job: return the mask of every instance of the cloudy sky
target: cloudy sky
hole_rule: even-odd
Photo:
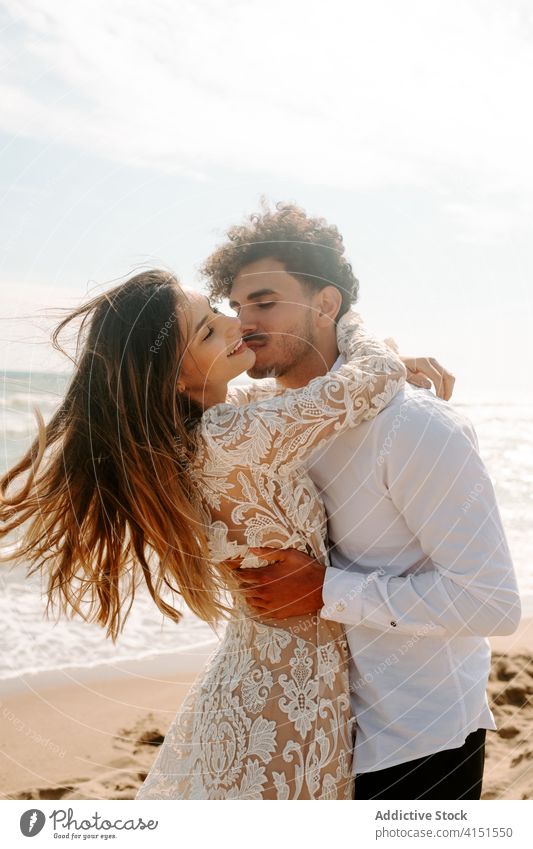
[[[2,369],[57,368],[47,342],[51,308],[71,305],[88,293],[149,264],[173,268],[185,284],[198,285],[197,265],[223,236],[224,228],[257,208],[260,194],[275,200],[292,200],[338,224],[361,285],[360,308],[372,329],[397,338],[403,351],[434,354],[456,372],[462,397],[531,398],[532,331],[533,129],[530,102],[533,79],[533,7],[529,0],[386,0],[270,1],[242,0],[127,0],[6,0],[0,3],[0,285],[1,289],[0,350]]]

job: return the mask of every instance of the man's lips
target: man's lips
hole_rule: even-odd
[[[251,336],[243,337],[243,340],[247,346],[253,350],[265,346],[267,342],[267,337]]]

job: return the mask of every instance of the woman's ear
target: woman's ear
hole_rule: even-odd
[[[339,290],[333,286],[327,286],[316,293],[316,300],[314,304],[316,310],[316,314],[315,320],[318,326],[328,326],[336,320],[342,304],[342,296]]]
[[[178,380],[177,385],[177,389],[180,394],[182,394],[185,392],[186,388],[184,384],[181,380]]]

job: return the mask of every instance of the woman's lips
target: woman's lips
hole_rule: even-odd
[[[238,348],[228,355],[228,357],[231,357],[236,356],[244,352],[248,347],[248,346],[244,340],[242,340],[241,343]]]

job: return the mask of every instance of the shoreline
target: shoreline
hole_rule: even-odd
[[[30,691],[37,692],[47,689],[72,685],[85,682],[111,680],[122,678],[144,677],[144,671],[150,669],[150,675],[172,675],[172,671],[178,666],[188,675],[195,669],[199,669],[199,663],[215,649],[219,641],[214,636],[212,640],[208,640],[170,652],[162,652],[114,662],[102,661],[90,666],[86,665],[77,665],[29,673],[0,680],[0,697],[9,697]],[[529,649],[533,652],[533,615],[528,615],[523,618],[517,631],[513,635],[488,638],[493,651],[511,653]]]
[[[200,647],[137,661],[128,661],[112,667],[108,664],[90,668],[80,668],[23,677],[11,691],[0,696],[0,798],[52,799],[67,798],[133,798],[133,789],[143,780],[157,746],[189,689],[217,647],[216,642]],[[84,787],[82,795],[75,795],[78,787]],[[36,678],[41,686],[36,690]]]
[[[202,658],[207,656],[216,648],[218,641],[214,639],[189,646],[185,646],[172,652],[165,652],[113,662],[109,661],[101,661],[91,666],[77,665],[29,673],[0,680],[0,695],[9,697],[30,691],[37,692],[47,689],[94,681],[114,680],[120,678],[144,677],[144,671],[149,669],[151,675],[171,675],[174,668],[184,669],[186,675],[190,675],[190,670],[197,669]]]
[[[0,683],[0,799],[133,799],[148,770],[181,703],[219,643],[215,638],[208,643],[140,659],[39,673]],[[488,693],[499,731],[487,733],[487,755],[483,799],[533,799],[533,619],[525,618],[513,636],[490,638],[493,657]]]

